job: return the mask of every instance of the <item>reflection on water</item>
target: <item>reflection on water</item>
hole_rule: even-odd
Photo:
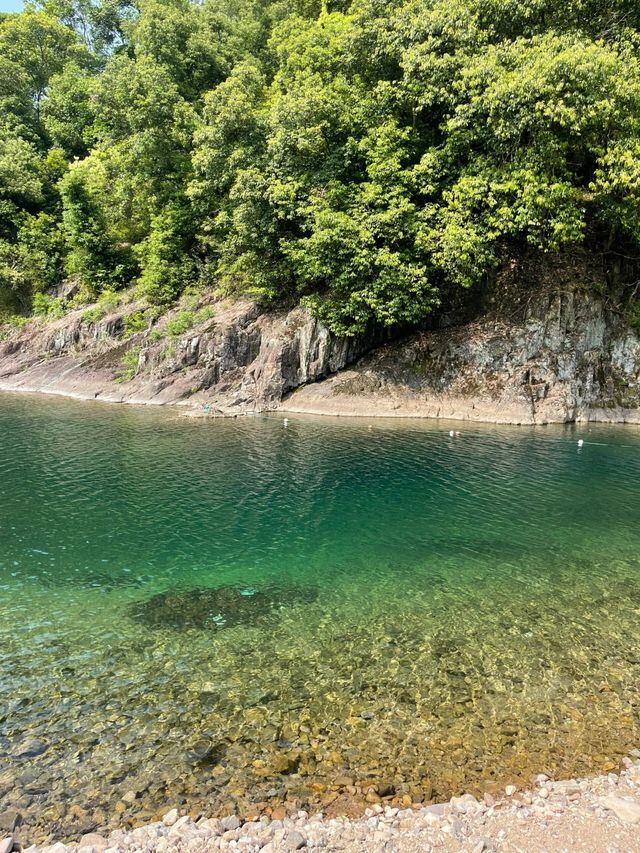
[[[205,422],[182,421],[168,413],[6,395],[0,401],[0,809],[18,809],[34,841],[49,833],[71,838],[91,828],[145,820],[175,804],[189,803],[194,810],[255,812],[256,803],[339,810],[375,785],[415,802],[483,789],[536,773],[571,774],[610,769],[640,738],[640,432],[631,428],[549,429],[471,427],[450,439],[447,425],[414,423],[343,421],[267,418]]]

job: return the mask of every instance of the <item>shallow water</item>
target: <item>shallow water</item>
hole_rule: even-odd
[[[92,828],[141,821],[185,801],[196,811],[254,813],[256,802],[338,810],[351,807],[371,785],[417,801],[486,789],[539,772],[569,775],[612,769],[640,737],[640,430],[632,428],[500,428],[463,425],[459,438],[449,438],[450,424],[377,421],[370,433],[365,421],[291,418],[286,429],[280,417],[198,421],[179,419],[170,412],[5,395],[0,402],[0,811],[14,807],[24,816],[24,838],[73,837]]]

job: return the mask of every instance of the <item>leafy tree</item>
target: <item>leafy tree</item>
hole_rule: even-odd
[[[92,57],[73,31],[45,13],[33,11],[29,8],[21,14],[7,16],[0,24],[0,56],[12,63],[23,71],[27,78],[30,94],[33,99],[36,117],[39,117],[40,107],[45,96],[49,81],[53,75],[61,72],[67,62],[74,60],[82,65],[90,63]]]
[[[57,217],[45,212],[41,212],[36,215],[25,218],[19,230],[18,238],[20,268],[24,283],[24,290],[30,294],[44,292],[57,286],[64,278],[64,257],[65,249],[63,232]]]
[[[195,270],[195,263],[188,253],[193,233],[192,213],[188,205],[174,202],[166,206],[158,215],[153,218],[149,235],[138,247],[137,253],[140,259],[141,272],[140,279],[140,290],[152,303],[162,305],[170,304],[194,278]]]
[[[127,0],[39,0],[35,6],[77,33],[88,49],[98,59],[108,55],[124,42],[124,28],[137,17],[136,4]]]
[[[63,230],[68,250],[65,261],[67,272],[78,277],[82,285],[96,296],[102,289],[109,289],[127,282],[134,273],[135,269],[129,245],[117,244],[113,239],[99,194],[101,189],[96,178],[96,170],[90,169],[93,164],[86,161],[70,169],[61,182],[61,191],[64,207],[62,220]]]
[[[0,15],[0,301],[22,308],[63,274],[78,276],[92,292],[136,284],[148,299],[165,305],[196,279],[226,292],[248,292],[266,300],[302,300],[335,331],[352,335],[374,324],[393,326],[419,323],[457,289],[479,286],[504,255],[528,245],[546,253],[590,239],[603,249],[640,244],[640,6],[633,0],[341,0],[41,0],[18,15]]]
[[[61,71],[50,79],[46,98],[42,104],[41,113],[43,128],[51,144],[61,149],[69,159],[85,156],[89,153],[89,146],[92,141],[93,125],[95,118],[95,111],[91,100],[93,83],[91,74],[74,62],[68,62]]]

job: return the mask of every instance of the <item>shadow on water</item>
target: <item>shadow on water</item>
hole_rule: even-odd
[[[241,624],[248,625],[256,624],[296,603],[311,603],[317,596],[317,591],[311,587],[298,587],[294,586],[260,589],[227,585],[215,588],[199,588],[187,590],[172,589],[154,595],[143,601],[137,601],[129,607],[129,614],[134,620],[150,629],[163,629],[170,628],[175,630],[202,629],[210,628],[216,630]]]

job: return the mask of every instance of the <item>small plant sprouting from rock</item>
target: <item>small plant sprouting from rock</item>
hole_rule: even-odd
[[[21,315],[13,314],[6,315],[0,315],[0,341],[5,340],[16,329],[21,329],[28,323],[29,318]]]
[[[123,319],[124,329],[123,338],[128,338],[140,332],[145,330],[148,325],[149,320],[146,311],[140,310],[127,315]]]
[[[52,297],[44,293],[36,293],[33,298],[32,307],[33,313],[37,316],[43,317],[51,320],[60,319],[65,313],[65,303],[63,299],[59,297]]]
[[[166,361],[173,359],[177,353],[177,346],[175,340],[170,340],[163,349],[161,353],[161,360]]]
[[[82,322],[89,324],[96,323],[109,314],[114,312],[127,299],[127,294],[123,292],[119,293],[109,289],[102,292],[95,304],[86,310],[82,316]]]
[[[215,314],[215,310],[212,305],[207,305],[197,311],[187,310],[181,311],[167,322],[165,329],[166,333],[171,337],[179,337],[186,333],[192,327],[212,318]]]
[[[101,305],[97,304],[83,312],[81,320],[85,324],[90,325],[99,322],[105,315],[105,310]]]
[[[143,347],[139,346],[134,346],[125,352],[121,360],[122,369],[116,378],[115,381],[119,383],[130,381],[136,374],[140,353]]]
[[[193,311],[182,311],[176,316],[172,318],[167,322],[166,329],[167,334],[172,337],[179,337],[183,334],[193,325],[194,317]]]
[[[640,334],[640,301],[634,301],[628,308],[626,314],[626,319],[631,327],[636,333]]]

